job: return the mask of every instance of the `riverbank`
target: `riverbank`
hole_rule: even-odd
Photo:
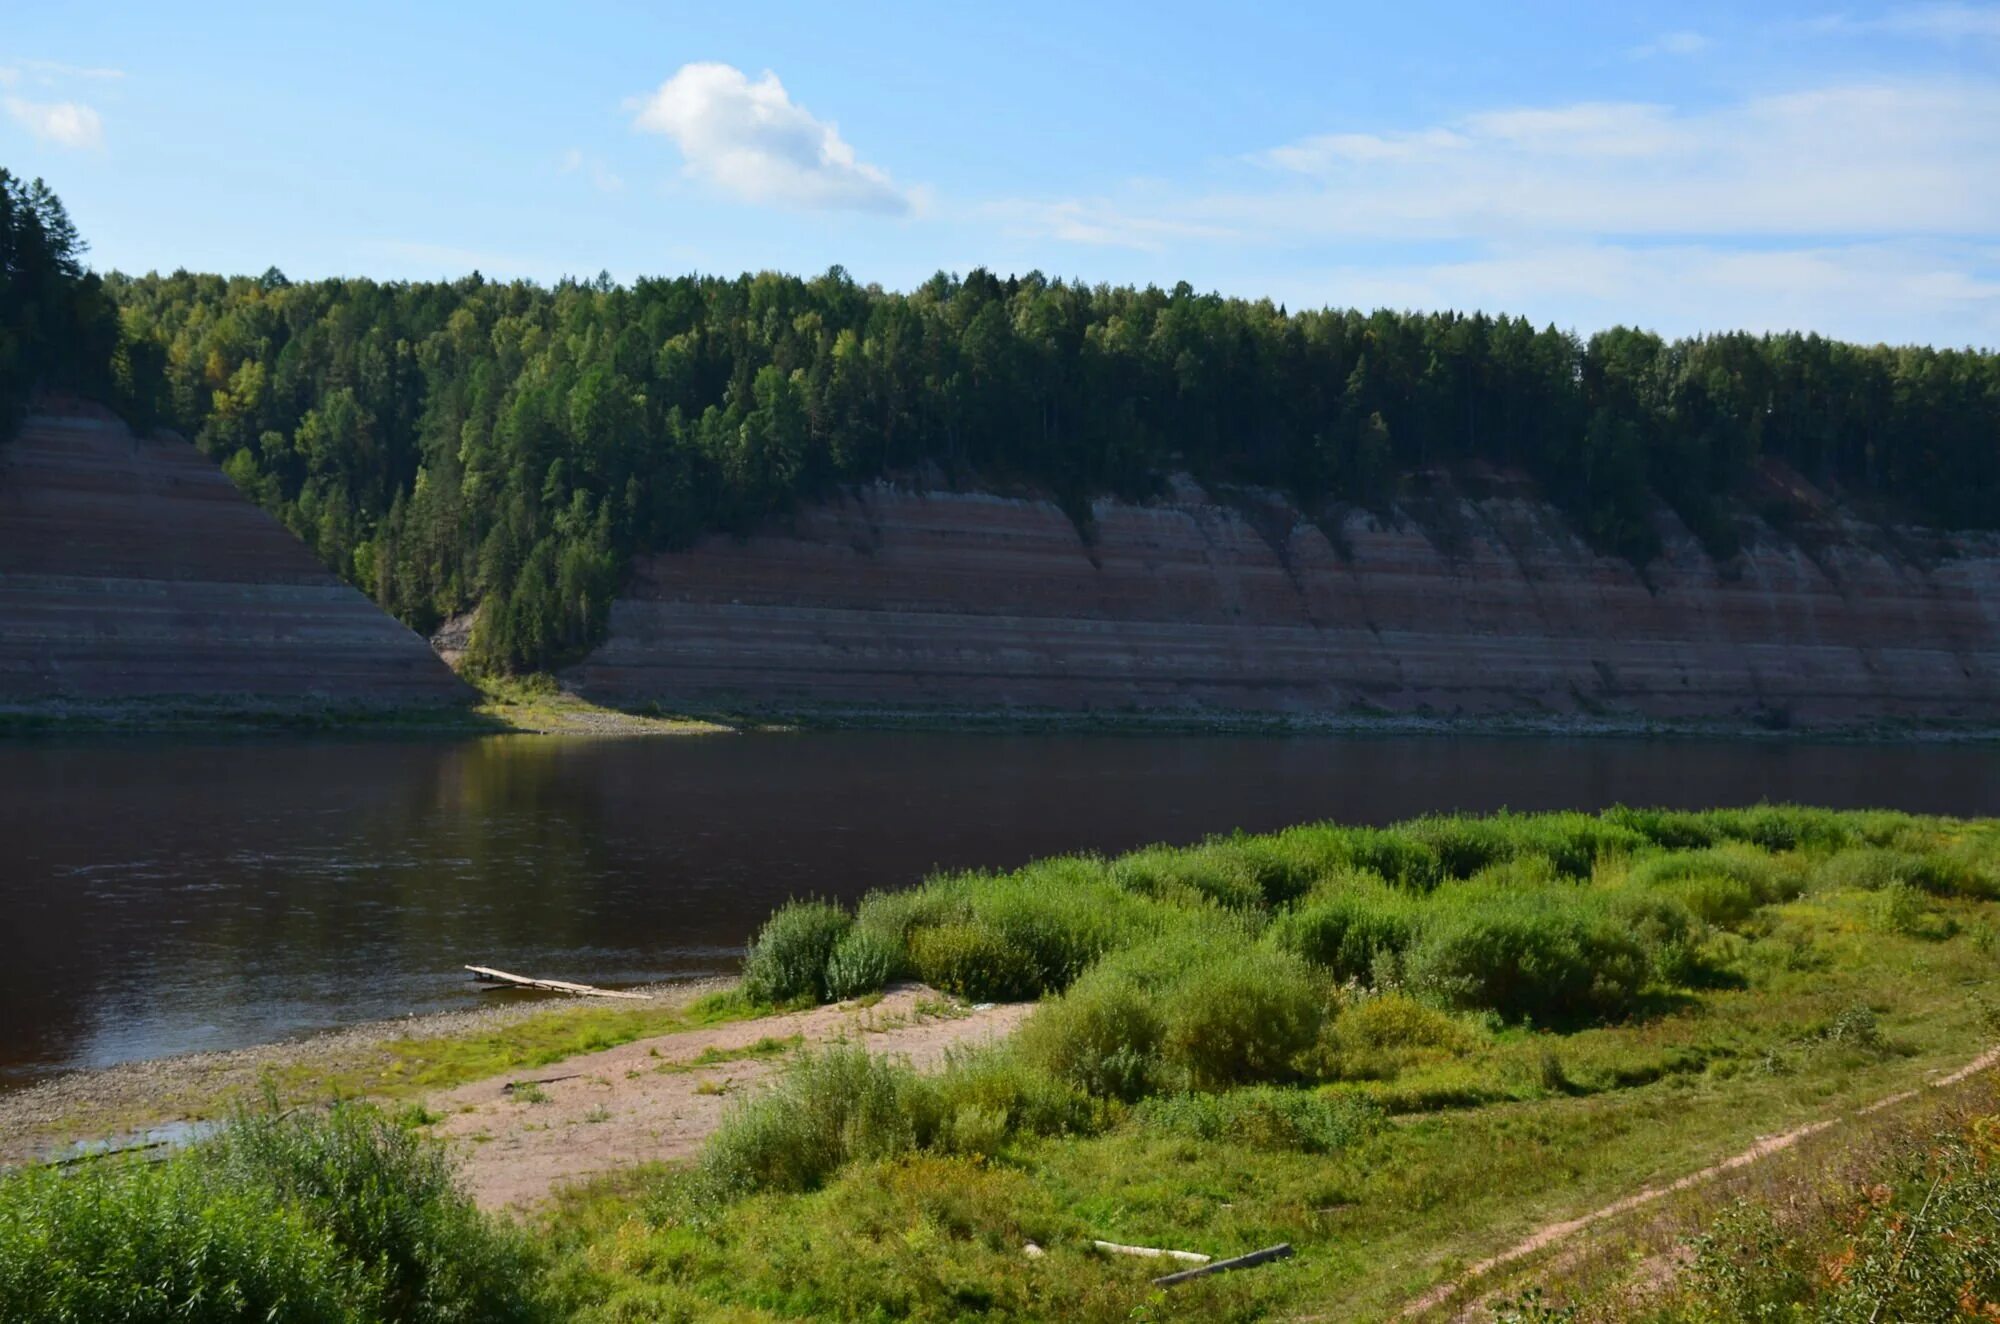
[[[1884,719],[1798,727],[1777,711],[1755,720],[1659,719],[1609,713],[1490,714],[1398,713],[1364,707],[1336,711],[1263,713],[1223,710],[977,708],[751,702],[624,709],[593,701],[548,675],[476,679],[480,699],[473,705],[387,708],[233,702],[159,701],[0,703],[0,740],[67,736],[370,735],[453,738],[503,734],[627,737],[685,736],[798,730],[948,732],[969,734],[1288,737],[1714,740],[1833,744],[2000,744],[2000,725]]]
[[[487,1207],[510,1206],[538,1249],[510,1280],[558,1317],[1015,1318],[1405,1317],[1542,1286],[1557,1294],[1624,1290],[1623,1247],[1652,1257],[1651,1286],[1701,1263],[1682,1229],[1729,1214],[1736,1194],[1782,1191],[1844,1135],[1843,1172],[1883,1171],[1884,1203],[1924,1198],[1911,1147],[1876,1140],[1955,1128],[1991,1147],[2000,1005],[2000,822],[1772,806],[1742,810],[1426,818],[1383,829],[1321,825],[1116,856],[1047,859],[1008,873],[950,874],[846,908],[816,902],[783,907],[756,937],[737,991],[683,990],[656,1006],[524,1008],[335,1038],[294,1058],[259,1052],[165,1069],[189,1088],[269,1089],[281,1105],[363,1097],[397,1105],[407,1145],[439,1145]],[[1162,1290],[1159,1265],[1097,1250],[1105,1241],[1225,1257],[1284,1242],[1297,1253],[1280,1265]],[[895,984],[914,974],[955,1001]],[[199,1145],[175,1171],[202,1172]]]
[[[73,1072],[16,1091],[0,1093],[0,1164],[28,1162],[70,1143],[124,1135],[167,1123],[213,1121],[270,1091],[284,1104],[348,1097],[403,1099],[515,1067],[529,1066],[671,1030],[743,1020],[758,1010],[728,996],[734,980],[700,980],[641,988],[653,1000],[642,1007],[507,991],[485,994],[486,1005],[358,1024],[274,1043],[221,1051],[191,1053]]]

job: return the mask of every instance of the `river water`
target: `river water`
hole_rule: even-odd
[[[934,868],[1009,867],[1046,853],[1119,849],[1324,818],[1377,824],[1430,811],[1601,807],[1616,802],[1690,807],[1778,800],[1963,814],[2000,814],[2000,748],[1533,739],[1022,736],[847,732],[616,740],[510,737],[455,741],[93,742],[0,744],[0,1089],[71,1068],[261,1042],[367,1019],[477,1004],[463,962],[601,984],[728,973],[761,918],[789,896],[857,897],[870,888],[909,884]]]

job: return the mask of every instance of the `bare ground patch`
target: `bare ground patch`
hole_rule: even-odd
[[[526,1207],[548,1198],[561,1184],[644,1163],[685,1159],[715,1130],[732,1100],[769,1086],[795,1047],[857,1042],[873,1053],[900,1056],[921,1070],[939,1065],[950,1050],[1004,1038],[1033,1008],[1033,1004],[1002,1004],[970,1010],[950,1008],[931,990],[906,985],[870,1006],[843,1004],[664,1035],[439,1092],[424,1102],[428,1110],[443,1117],[433,1129],[459,1152],[465,1184],[485,1208]]]

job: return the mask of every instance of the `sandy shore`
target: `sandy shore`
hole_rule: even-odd
[[[487,1033],[532,1016],[573,1007],[583,1011],[595,1005],[592,1000],[556,1000],[532,995],[494,994],[514,1000],[472,1008],[368,1022],[281,1042],[230,1050],[192,1053],[70,1073],[22,1090],[0,1094],[0,1164],[36,1159],[74,1140],[121,1135],[149,1125],[209,1116],[233,1097],[256,1092],[267,1073],[303,1071],[333,1077],[371,1065],[388,1043]],[[729,981],[707,980],[649,987],[664,1010],[727,986]]]

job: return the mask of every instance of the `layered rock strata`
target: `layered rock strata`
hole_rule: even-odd
[[[378,708],[457,704],[473,696],[421,639],[331,573],[284,527],[238,492],[217,468],[185,441],[137,437],[101,411],[33,415],[0,449],[0,709],[150,700]]]
[[[1719,721],[1834,726],[1893,721],[1981,724],[2000,720],[2000,539],[1873,530],[1831,513],[1805,542],[1746,518],[1746,551],[1720,564],[1663,511],[1664,555],[1644,570],[1590,552],[1553,510],[1526,495],[1446,501],[1417,518],[1352,512],[1322,528],[1267,492],[1218,501],[1183,479],[1166,500],[1144,505],[1099,501],[1089,540],[1050,502],[871,485],[750,538],[711,537],[688,551],[640,558],[612,610],[609,639],[570,674],[585,693],[613,702],[1153,711]]]

